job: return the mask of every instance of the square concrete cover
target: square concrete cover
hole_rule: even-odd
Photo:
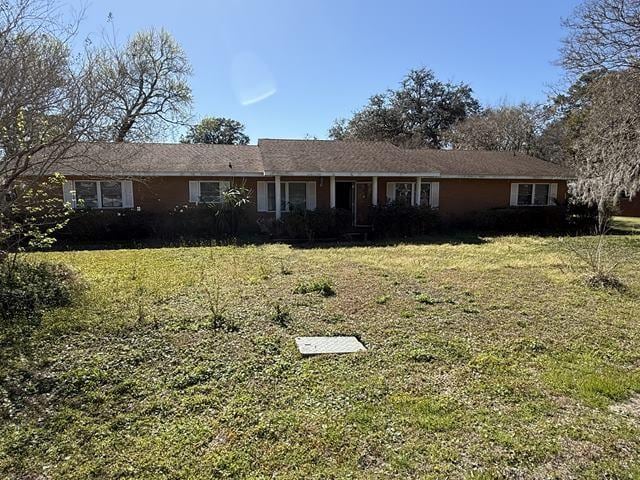
[[[295,340],[297,347],[302,355],[329,354],[333,354],[350,353],[362,351],[367,351],[364,346],[356,337],[350,336],[342,336],[340,337],[296,337]]]

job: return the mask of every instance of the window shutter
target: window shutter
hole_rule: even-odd
[[[386,191],[387,203],[389,203],[395,201],[395,192],[396,186],[395,182],[387,182],[386,187]]]
[[[65,181],[63,185],[63,202],[70,204],[72,208],[76,208],[76,198],[74,185],[74,181]]]
[[[261,181],[257,181],[257,212],[268,212],[268,201],[267,186],[267,182]]]
[[[517,206],[518,202],[518,190],[519,184],[517,183],[512,183],[511,185],[510,198],[510,206]]]
[[[132,181],[126,180],[121,182],[122,190],[122,200],[123,208],[133,208],[134,206],[133,190]]]
[[[431,182],[430,187],[430,207],[433,208],[439,208],[439,182]]]
[[[316,181],[309,181],[311,182],[306,182],[307,186],[306,187],[306,206],[307,210],[316,210]]]
[[[549,187],[549,200],[548,198],[549,205],[557,205],[558,203],[557,198],[558,184],[556,183],[551,183]]]
[[[189,181],[189,202],[192,203],[199,203],[200,197],[200,182],[198,181]]]

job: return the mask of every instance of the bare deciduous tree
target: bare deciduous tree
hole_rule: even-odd
[[[572,16],[563,22],[569,32],[562,49],[562,65],[569,71],[577,74],[599,69],[614,70],[633,68],[640,69],[640,0],[586,0],[583,4],[577,7]]]
[[[589,86],[589,95],[590,107],[585,111],[584,124],[580,136],[575,143],[576,161],[575,166],[578,176],[575,192],[584,201],[598,206],[600,232],[605,229],[611,211],[622,194],[633,195],[640,189],[640,72],[628,70],[619,72],[611,72],[595,81]]]
[[[109,116],[114,132],[113,140],[120,142],[127,140],[147,140],[156,136],[162,126],[179,124],[187,119],[190,109],[192,97],[187,80],[191,73],[191,66],[182,48],[166,30],[151,30],[137,33],[123,49],[113,46],[101,62],[101,74],[113,89],[111,93],[111,109]]]
[[[452,147],[458,149],[481,150],[516,151],[535,153],[537,140],[540,132],[542,120],[542,108],[537,106],[524,103],[518,106],[511,106],[505,105],[495,108],[487,108],[477,115],[473,115],[454,125],[447,133],[445,137]]]
[[[104,131],[99,120],[106,110],[105,95],[97,78],[93,52],[86,50],[80,55],[71,55],[71,40],[75,33],[76,23],[65,21],[58,6],[47,0],[13,0],[0,3],[0,252],[6,240],[21,229],[15,213],[24,210],[25,199],[33,198],[35,186],[42,184],[57,164],[66,159],[70,151],[78,146],[80,141],[98,139]]]

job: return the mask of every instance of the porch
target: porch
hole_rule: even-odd
[[[337,209],[350,212],[352,219],[352,226],[358,228],[366,228],[371,225],[370,218],[372,207],[392,202],[403,203],[409,205],[421,205],[437,208],[439,201],[439,182],[434,182],[432,178],[421,176],[332,176],[294,177],[274,176],[272,181],[258,182],[258,212],[273,212],[276,219],[281,219],[283,214],[297,206],[312,210],[317,209]]]

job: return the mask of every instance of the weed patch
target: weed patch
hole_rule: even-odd
[[[336,293],[330,281],[322,279],[324,280],[317,280],[309,282],[304,282],[297,285],[294,290],[294,293],[301,294],[314,293],[318,292],[321,296],[326,297],[334,296]]]

